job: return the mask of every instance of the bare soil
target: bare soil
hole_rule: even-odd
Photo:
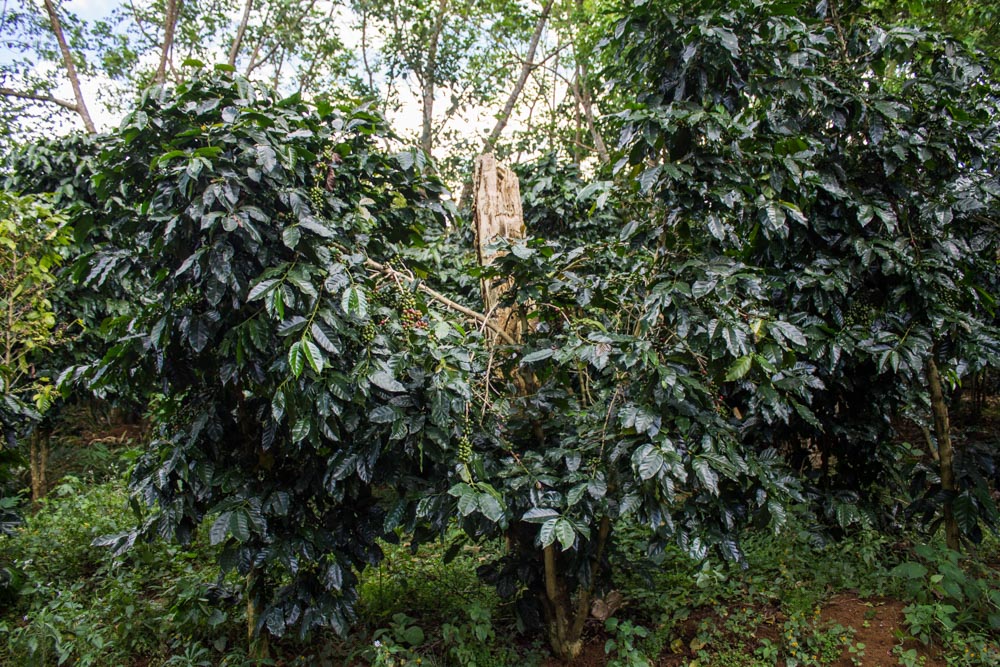
[[[914,648],[925,660],[925,667],[945,667],[946,663],[937,651],[914,642],[902,640],[904,623],[903,608],[905,604],[898,600],[886,598],[863,599],[852,593],[843,593],[832,597],[820,610],[820,627],[831,627],[837,625],[854,630],[853,644],[863,643],[865,647],[864,657],[857,664],[851,661],[854,657],[845,649],[839,660],[830,667],[881,667],[898,666],[898,658],[893,652],[895,647],[901,645],[906,649]],[[679,629],[679,642],[674,642],[675,647],[682,646],[683,650],[679,654],[666,649],[657,662],[657,667],[680,667],[695,659],[697,654],[690,647],[700,623],[714,614],[708,610],[694,612]],[[543,663],[543,667],[561,667],[570,664],[574,667],[604,667],[610,661],[603,648],[608,636],[599,625],[594,624],[590,629],[582,654],[570,663],[550,659]],[[753,631],[757,644],[748,650],[753,651],[766,639],[779,644],[781,624],[787,619],[775,609],[761,608],[756,610],[765,621]],[[784,661],[778,661],[778,667],[785,667]],[[712,651],[713,646],[709,645],[705,649]]]

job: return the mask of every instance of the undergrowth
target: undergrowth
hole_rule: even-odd
[[[272,642],[267,658],[249,657],[245,637],[245,612],[231,581],[219,580],[206,534],[185,547],[159,542],[139,545],[120,562],[90,544],[97,537],[125,529],[134,519],[121,475],[86,479],[66,475],[12,536],[0,537],[0,565],[6,572],[0,616],[0,665],[237,665],[246,664],[483,667],[543,664],[548,655],[536,634],[524,632],[511,606],[478,581],[477,570],[504,545],[460,546],[458,530],[442,541],[411,548],[408,543],[383,544],[384,562],[362,574],[358,624],[347,639],[328,634]],[[930,655],[952,667],[999,664],[1000,586],[997,569],[1000,542],[989,536],[974,557],[961,557],[934,542],[923,546],[862,529],[838,541],[820,541],[803,516],[778,533],[760,532],[745,536],[745,565],[693,561],[677,550],[654,562],[645,557],[640,533],[622,525],[616,532],[619,561],[630,563],[613,583],[624,602],[607,621],[590,620],[586,637],[606,653],[606,664],[627,667],[650,666],[666,655],[689,667],[770,667],[867,663],[866,647],[856,636],[863,629],[824,622],[820,612],[833,596],[847,592],[862,599],[896,598],[906,604],[893,658],[901,665],[922,665]],[[112,465],[126,467],[127,449]]]

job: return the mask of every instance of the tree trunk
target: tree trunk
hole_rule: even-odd
[[[587,74],[586,64],[578,64],[572,87],[573,94],[582,108],[589,132],[599,159],[602,164],[610,164],[610,155],[603,139],[596,126],[593,109],[593,100],[586,80]]]
[[[90,115],[83,96],[78,76],[73,59],[63,32],[53,0],[44,0],[44,6],[48,15],[53,33],[57,40],[63,61],[76,101],[75,110],[81,118],[87,132],[92,134],[96,133],[96,127]]]
[[[429,40],[427,56],[424,65],[419,73],[419,78],[421,86],[422,108],[422,124],[420,142],[420,146],[426,153],[430,154],[433,147],[433,136],[432,132],[433,118],[434,98],[437,79],[437,52],[447,10],[448,0],[440,0],[438,10]]]
[[[48,440],[42,433],[40,429],[35,429],[29,440],[29,464],[32,502],[36,504],[44,497],[47,491]]]
[[[932,356],[927,363],[927,376],[931,398],[935,434],[938,446],[941,486],[946,496],[944,501],[943,512],[946,541],[948,548],[956,551],[960,550],[960,531],[954,515],[954,498],[956,489],[954,474],[952,441],[950,435],[950,420],[942,389],[940,375],[935,361]]]
[[[171,52],[173,47],[175,30],[183,0],[167,0],[164,22],[164,36],[161,51],[161,56],[157,71],[154,77],[154,82],[158,84],[163,84],[166,80],[166,72]]]
[[[544,548],[543,553],[545,584],[545,592],[542,603],[550,646],[557,657],[567,662],[577,659],[582,650],[581,632],[575,632],[578,618],[574,613],[571,597],[566,583],[560,572],[556,550],[556,546],[552,544]],[[589,603],[589,599],[584,601],[585,609]]]
[[[526,235],[517,176],[509,169],[498,166],[494,156],[488,153],[477,158],[474,171],[475,199],[473,222],[475,228],[477,256],[480,266],[489,266],[500,254],[487,250],[487,246],[498,237],[510,240],[523,239]],[[504,293],[511,289],[513,282],[509,279],[490,279],[484,279],[480,282],[486,314],[515,341],[519,341],[522,333],[522,317],[519,307],[497,307]]]
[[[228,64],[234,68],[241,48],[248,22],[253,6],[253,0],[246,0],[240,24],[239,24],[228,58]]]
[[[374,81],[374,75],[368,57],[368,22],[369,10],[366,4],[361,5],[361,29],[360,46],[363,66],[367,76],[369,94],[375,96],[376,87]]]
[[[263,596],[263,575],[253,567],[246,577],[245,592],[246,603],[248,651],[250,656],[257,660],[266,660],[269,656],[269,636],[266,629],[258,635],[255,631],[260,619],[261,603]]]
[[[559,659],[568,662],[575,660],[579,655],[583,647],[582,634],[585,623],[590,613],[597,574],[603,559],[603,554],[610,535],[611,526],[610,519],[604,516],[599,523],[591,567],[590,586],[580,588],[574,592],[570,590],[561,570],[555,544],[550,545],[543,550],[543,556],[545,583],[545,592],[541,600],[546,622],[548,636],[551,648]]]
[[[534,545],[534,531],[519,531],[513,528],[509,531],[510,548],[535,553],[543,566],[544,588],[539,597],[545,619],[549,641],[554,654],[564,661],[571,661],[578,657],[582,649],[582,632],[589,612],[596,576],[610,532],[610,520],[606,517],[600,521],[595,544],[590,586],[573,591],[564,574],[565,565],[561,564],[555,544],[536,552]],[[499,255],[486,248],[497,237],[513,240],[522,239],[526,235],[517,177],[511,170],[498,166],[493,154],[485,154],[476,159],[474,176],[475,192],[473,211],[478,261],[481,266],[489,266]],[[529,327],[522,304],[506,307],[499,306],[504,294],[513,287],[512,279],[484,279],[481,285],[486,314],[498,329],[505,331],[511,340],[519,342]],[[513,379],[522,395],[534,390],[538,382],[528,370]],[[532,420],[533,435],[540,444],[545,438],[543,426],[539,420]]]

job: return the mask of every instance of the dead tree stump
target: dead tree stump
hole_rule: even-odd
[[[473,220],[475,230],[478,262],[483,267],[489,266],[503,251],[490,251],[487,247],[499,237],[511,241],[524,238],[526,234],[517,176],[509,169],[498,165],[493,154],[485,154],[478,157],[475,162]],[[486,315],[515,341],[519,342],[526,327],[526,322],[523,310],[517,306],[499,307],[503,295],[513,287],[513,278],[482,278],[481,286]],[[496,336],[490,331],[490,336],[495,340]]]

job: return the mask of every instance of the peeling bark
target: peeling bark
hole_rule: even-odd
[[[522,239],[526,235],[517,176],[509,169],[498,165],[494,156],[488,153],[477,158],[474,173],[475,200],[473,222],[475,229],[478,261],[481,266],[489,266],[500,254],[488,250],[487,246],[498,237],[510,240]],[[522,324],[518,307],[497,307],[503,296],[514,285],[511,279],[484,279],[480,282],[486,314],[492,312],[492,319],[512,340],[519,341],[522,333]]]

